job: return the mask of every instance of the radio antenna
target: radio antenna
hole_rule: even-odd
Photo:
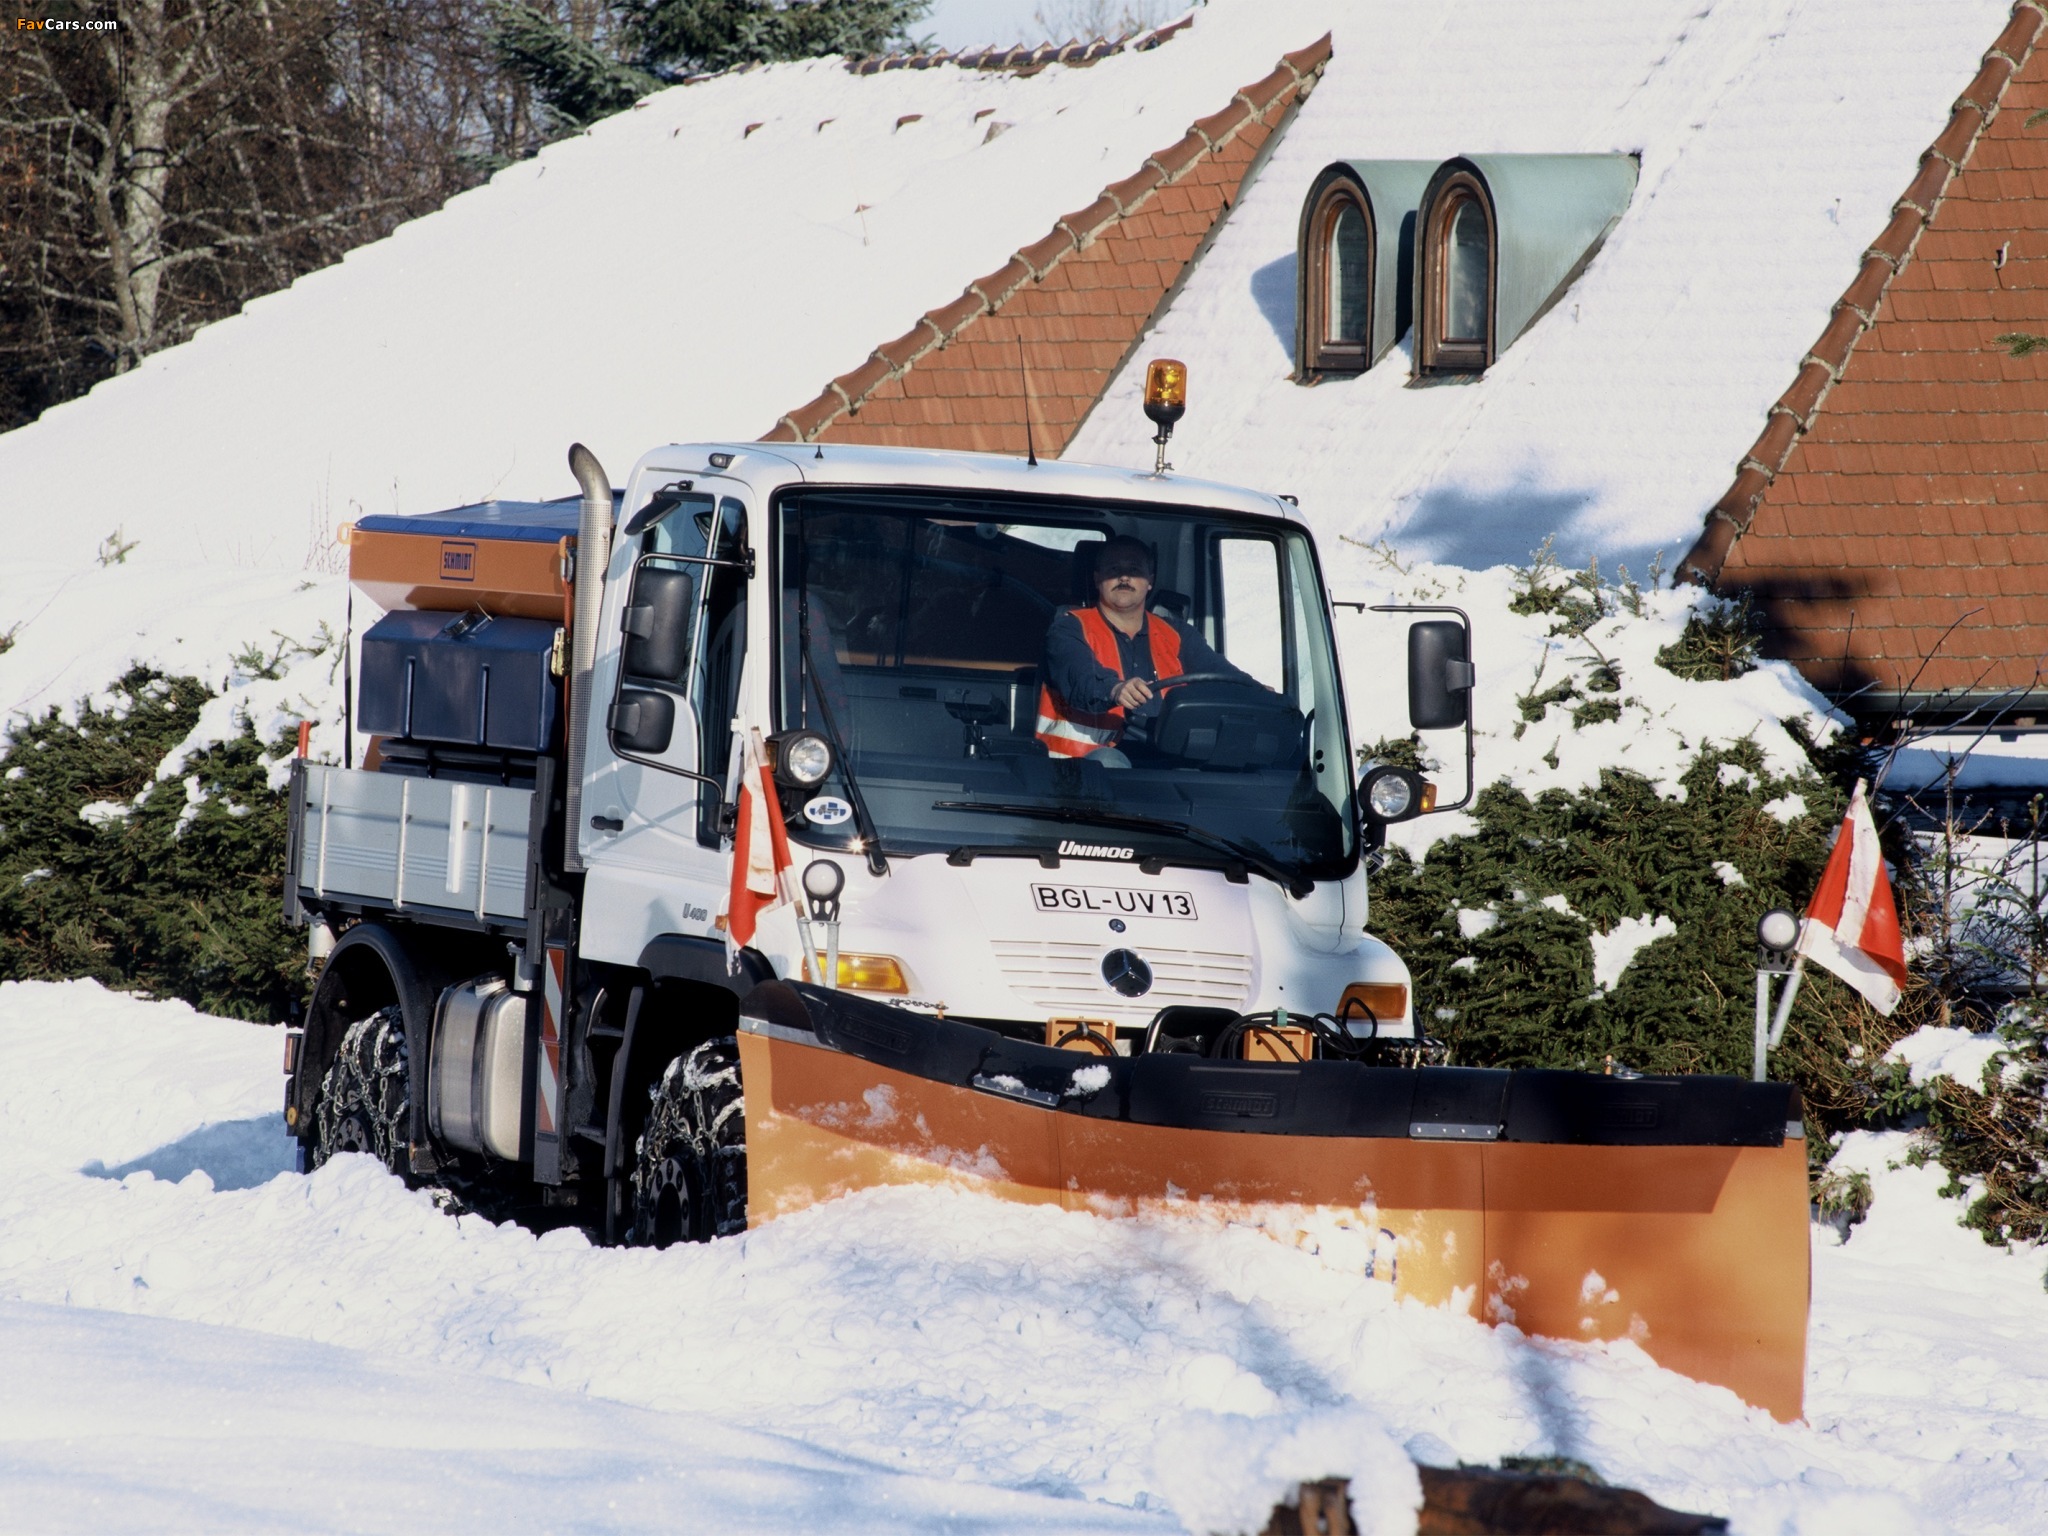
[[[1027,463],[1029,467],[1037,467],[1033,434],[1034,404],[1028,368],[1023,347],[1020,327],[1016,339],[1023,389],[1025,425],[1027,444]]]

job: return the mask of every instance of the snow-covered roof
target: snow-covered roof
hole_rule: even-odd
[[[1396,0],[1349,0],[1293,9],[1330,27],[1334,52],[1322,78],[1163,317],[1066,451],[1072,456],[1138,464],[1152,451],[1136,404],[1146,357],[1171,354],[1190,364],[1190,406],[1174,442],[1176,462],[1200,474],[1292,491],[1325,537],[1390,538],[1404,553],[1475,566],[1522,559],[1549,532],[1567,561],[1682,555],[1784,388],[2007,15],[2007,0],[1706,0],[1682,6],[1626,0],[1449,0],[1423,7]],[[1639,154],[1642,174],[1623,218],[1574,285],[1476,381],[1413,387],[1406,341],[1365,374],[1306,386],[1293,380],[1297,219],[1312,181],[1332,161],[1542,153]]]
[[[2048,652],[2048,546],[2039,519],[2044,490],[2040,413],[2048,398],[2041,362],[2027,350],[2048,317],[2040,231],[2048,221],[2048,144],[2034,120],[2048,103],[2048,48],[2041,47],[2043,12],[2022,3],[1966,89],[1841,298],[1687,557],[1681,574],[1755,597],[1768,646],[1838,697],[1861,695],[1856,708],[1928,717],[1988,705],[2038,719]]]
[[[297,568],[313,536],[354,516],[570,490],[562,454],[578,438],[616,467],[673,438],[753,437],[971,278],[993,270],[1266,68],[1318,34],[1313,17],[1235,4],[1207,15],[1157,48],[1027,74],[942,67],[858,75],[834,59],[770,67],[663,91],[274,295],[0,440],[0,516],[20,547],[81,566],[116,522],[141,543],[136,557]]]

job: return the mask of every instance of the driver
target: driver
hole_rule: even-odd
[[[1134,537],[1119,535],[1106,541],[1094,560],[1095,606],[1061,610],[1048,629],[1044,645],[1036,734],[1051,754],[1068,757],[1095,756],[1104,766],[1130,766],[1120,747],[1127,737],[1143,739],[1159,709],[1157,684],[1180,675],[1217,675],[1256,684],[1255,680],[1223,658],[1191,628],[1145,607],[1153,588],[1154,565],[1150,547]]]

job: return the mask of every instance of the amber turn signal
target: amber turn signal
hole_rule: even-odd
[[[1408,988],[1402,983],[1353,983],[1346,987],[1336,1012],[1339,1020],[1348,1023],[1355,1020],[1361,1023],[1371,1020],[1382,1026],[1397,1024],[1407,1012]]]
[[[1432,782],[1425,780],[1422,785],[1419,814],[1427,814],[1434,810],[1437,799],[1437,786]]]
[[[901,995],[907,995],[910,990],[904,970],[899,960],[892,956],[848,953],[838,956],[836,986],[844,990]]]
[[[1163,427],[1178,421],[1185,411],[1187,392],[1187,369],[1181,361],[1170,359],[1157,359],[1148,364],[1144,396],[1144,412],[1151,420]]]

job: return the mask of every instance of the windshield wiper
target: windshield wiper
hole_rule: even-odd
[[[806,586],[798,614],[799,658],[798,695],[801,700],[806,682],[810,681],[822,723],[834,753],[854,816],[855,829],[865,843],[866,859],[871,874],[880,877],[889,874],[889,865],[877,830],[857,782],[844,735],[826,698],[826,690],[817,677],[817,669],[810,650],[808,590]]]
[[[1020,803],[961,801],[935,801],[932,809],[967,811],[1173,835],[1252,868],[1277,883],[1299,900],[1313,891],[1313,883],[1259,851],[1196,828],[1185,822],[1118,812],[1099,811]]]

